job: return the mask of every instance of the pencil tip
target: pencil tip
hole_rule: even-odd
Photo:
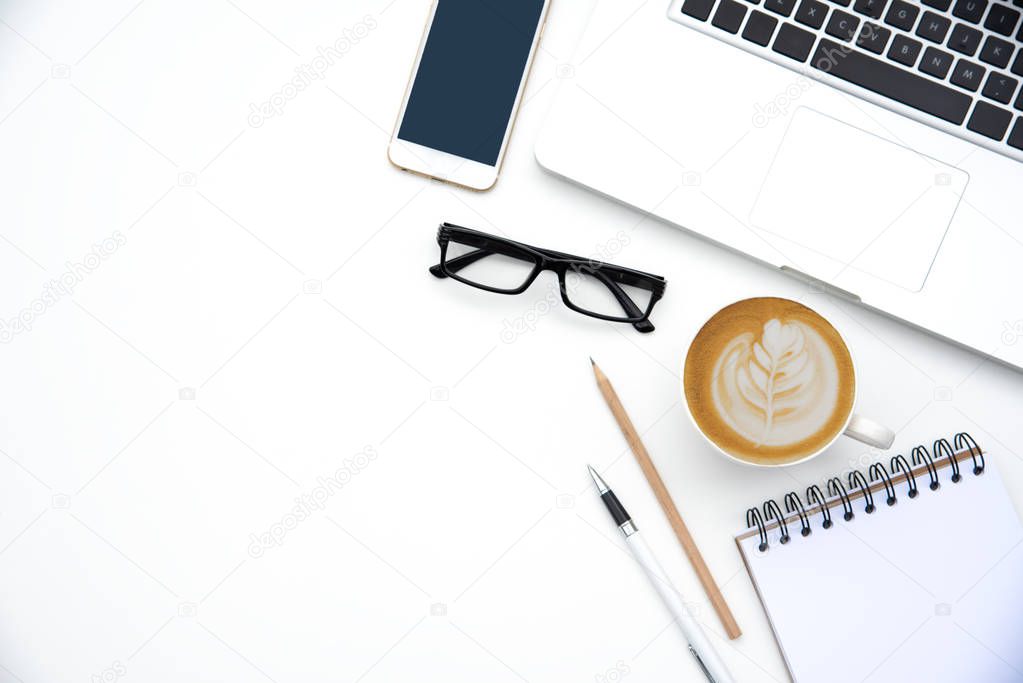
[[[595,367],[597,365],[591,355],[589,358],[591,365]]]

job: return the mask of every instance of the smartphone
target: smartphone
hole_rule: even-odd
[[[488,190],[496,183],[522,94],[542,32],[550,0],[435,0],[387,152],[391,163],[403,169],[476,190]]]

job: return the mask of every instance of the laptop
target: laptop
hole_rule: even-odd
[[[561,86],[535,145],[535,156],[544,169],[805,280],[832,294],[885,313],[1011,365],[1023,367],[1023,0],[657,0],[599,0],[592,12],[573,61],[558,68]]]

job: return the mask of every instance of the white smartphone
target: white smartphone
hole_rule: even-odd
[[[476,190],[489,190],[496,182],[536,49],[540,40],[550,0],[434,0],[388,151],[388,159],[399,168]]]

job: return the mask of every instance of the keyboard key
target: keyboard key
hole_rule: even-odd
[[[951,5],[951,0],[922,0],[923,4],[927,6],[932,7],[941,11],[947,11]]]
[[[1006,75],[996,72],[989,73],[989,75],[982,92],[983,96],[994,100],[1003,104],[1009,103],[1019,81]]]
[[[962,91],[957,91],[897,66],[857,51],[849,51],[845,46],[825,38],[820,41],[811,62],[813,67],[892,99],[955,124],[960,124],[964,121],[972,99]]]
[[[919,13],[919,8],[901,0],[895,0],[890,7],[885,18],[886,23],[900,29],[907,31],[911,30]]]
[[[875,19],[880,19],[883,13],[887,0],[855,0],[853,8],[855,12],[868,16]]]
[[[980,44],[982,37],[982,33],[978,30],[963,24],[956,24],[950,36],[947,44],[949,48],[958,52],[971,56],[975,54]]]
[[[851,0],[828,0],[832,3],[843,7],[847,7],[851,4]],[[1023,0],[1020,1],[1023,2]]]
[[[957,63],[950,79],[953,84],[974,92],[978,90],[986,72],[985,68],[966,60],[960,59]]]
[[[769,10],[787,17],[791,14],[795,6],[796,0],[765,0],[764,7]]]
[[[918,68],[925,73],[936,77],[942,80],[946,76],[953,62],[953,56],[950,54],[932,47],[929,47],[925,50],[924,55]]]
[[[712,25],[733,34],[737,34],[747,11],[745,6],[734,0],[721,0],[712,20]]]
[[[855,43],[860,47],[876,54],[882,54],[891,35],[891,31],[873,23],[869,22],[865,22],[862,27]]]
[[[856,17],[840,10],[833,11],[825,29],[826,33],[847,42],[851,41],[856,32],[860,20]]]
[[[821,28],[825,20],[828,8],[825,4],[816,0],[802,0],[795,14],[795,20],[800,23],[811,27],[817,29]]]
[[[917,28],[916,33],[919,36],[939,44],[943,42],[951,23],[950,19],[926,10]]]
[[[1023,111],[1023,90],[1022,88],[1013,105],[1015,109]]]
[[[992,6],[987,18],[984,23],[984,27],[990,30],[1005,36],[1011,35],[1020,17],[1020,12],[1009,7],[1000,4],[996,4]]]
[[[1023,149],[1023,117],[1017,117],[1016,121],[1010,134],[1007,140],[1008,144],[1019,149]]]
[[[758,10],[753,10],[744,30],[743,29],[742,38],[759,45],[765,47],[769,44],[775,28],[778,23],[777,19],[765,13]]]
[[[957,0],[953,8],[952,12],[955,17],[974,23],[979,23],[988,4],[988,0]]]
[[[978,101],[967,125],[968,129],[995,140],[1001,140],[1005,133],[1012,119],[1012,113],[983,101]]]
[[[1005,68],[1008,64],[1011,58],[1015,46],[1011,43],[993,36],[988,36],[980,53],[980,59],[985,62],[1000,68]]]
[[[1017,53],[1016,57],[1010,70],[1017,75],[1023,76],[1023,49],[1020,49]]]
[[[681,8],[682,13],[701,21],[706,21],[710,14],[715,0],[685,0]]]
[[[919,42],[902,35],[896,35],[888,52],[888,57],[897,62],[912,67],[920,53],[923,45]]]
[[[814,34],[788,23],[783,23],[774,42],[772,49],[779,53],[801,62],[805,62],[810,53],[816,38]]]

